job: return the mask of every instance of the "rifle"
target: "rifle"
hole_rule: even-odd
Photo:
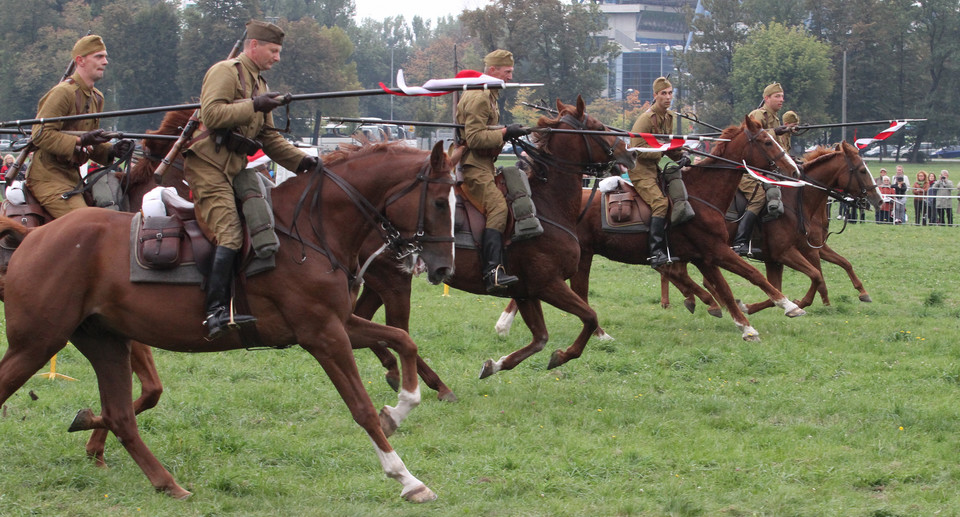
[[[199,124],[199,106],[190,118],[179,137],[170,149],[157,168],[154,173],[157,178],[161,178],[180,152],[183,146],[192,136]],[[232,59],[241,53],[243,42],[246,38],[247,32],[246,28],[240,38],[236,41],[229,54],[227,59]]]

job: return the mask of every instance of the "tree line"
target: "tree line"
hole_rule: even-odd
[[[620,52],[615,45],[597,36],[607,25],[596,3],[561,0],[496,0],[488,6],[437,19],[392,17],[354,21],[354,0],[201,0],[183,10],[172,0],[0,0],[5,25],[0,33],[0,111],[4,120],[33,117],[39,99],[59,78],[68,63],[73,41],[90,31],[104,36],[110,61],[105,78],[97,86],[105,93],[105,110],[196,102],[206,68],[225,57],[249,18],[267,19],[278,23],[287,33],[281,61],[266,76],[272,89],[297,93],[376,88],[380,82],[390,85],[401,67],[409,85],[452,75],[462,68],[481,69],[483,55],[496,48],[507,48],[515,54],[517,81],[546,83],[542,88],[506,92],[502,97],[506,121],[532,124],[541,113],[519,101],[571,102],[582,94],[591,113],[613,126],[630,126],[653,96],[643,84],[623,102],[602,98],[609,80],[608,62]],[[901,142],[957,144],[960,122],[952,115],[960,104],[960,1],[941,0],[701,0],[706,12],[695,13],[687,1],[684,7],[693,37],[687,50],[675,52],[677,67],[672,79],[679,93],[675,107],[694,112],[704,121],[721,126],[736,123],[759,103],[764,85],[779,81],[787,92],[784,110],[798,111],[802,123],[839,123],[841,116],[844,53],[846,57],[847,120],[929,118],[894,137]],[[293,134],[308,137],[317,115],[373,117],[429,121],[451,121],[451,96],[411,99],[378,96],[294,103],[289,112]],[[158,125],[159,114],[104,120],[103,126],[137,132]],[[838,141],[839,130],[802,134],[808,141]],[[701,131],[705,128],[688,124],[687,131]]]

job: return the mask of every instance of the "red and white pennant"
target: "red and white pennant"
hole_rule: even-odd
[[[630,136],[639,137],[646,141],[651,147],[637,147],[627,148],[627,151],[646,152],[662,152],[681,148],[686,146],[691,147],[699,146],[699,142],[695,140],[687,140],[679,136],[671,138],[668,143],[661,144],[653,134],[645,133],[631,133]]]
[[[790,187],[802,187],[808,183],[804,181],[776,180],[763,175],[752,169],[743,160],[743,165],[748,174],[763,183],[772,185]]]
[[[855,140],[855,144],[858,149],[862,149],[875,142],[881,141],[886,139],[907,124],[907,121],[892,121],[890,127],[880,132],[879,134],[872,138],[863,138]]]
[[[476,85],[496,85],[500,87],[505,86],[505,81],[474,70],[462,70],[453,78],[429,80],[420,87],[411,87],[406,85],[402,69],[399,69],[397,75],[397,84],[401,92],[397,92],[380,81],[379,86],[387,93],[400,96],[439,96],[449,94],[453,91],[436,91],[437,88],[446,88]]]

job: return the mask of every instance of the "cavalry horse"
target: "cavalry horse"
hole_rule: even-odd
[[[846,271],[854,286],[860,293],[860,301],[871,301],[850,263],[827,245],[828,225],[825,207],[828,196],[839,197],[851,196],[859,200],[866,200],[876,208],[882,201],[871,173],[855,148],[844,141],[833,148],[820,147],[804,156],[801,179],[806,180],[810,186],[785,189],[783,200],[785,211],[778,219],[761,222],[761,238],[755,258],[764,262],[768,280],[779,288],[782,284],[783,265],[788,266],[808,276],[812,283],[804,297],[796,302],[801,308],[812,304],[815,295],[819,293],[825,306],[830,304],[821,267],[821,259],[841,266]],[[684,280],[678,286],[686,298],[684,303],[692,312],[693,295],[708,304],[712,302],[708,292],[705,298],[703,289],[690,279],[683,264],[676,264],[674,277]],[[741,309],[750,314],[772,306],[766,301],[742,305]],[[732,234],[736,227],[736,222],[728,222],[728,229]],[[669,305],[665,286],[661,298]]]
[[[420,400],[415,364],[417,348],[407,333],[352,316],[360,246],[370,232],[382,232],[392,249],[416,250],[432,283],[444,281],[453,271],[453,205],[451,163],[439,143],[430,153],[395,144],[381,144],[330,157],[324,169],[290,179],[271,192],[282,244],[276,256],[276,268],[247,279],[246,294],[263,344],[275,348],[298,344],[317,359],[337,389],[357,423],[369,434],[385,474],[401,483],[401,496],[416,503],[431,500],[437,496],[407,470],[398,454],[391,447],[359,375],[351,347],[385,343],[398,350],[404,367],[398,406],[390,409],[394,420],[401,421]],[[244,348],[237,332],[208,342],[201,321],[204,294],[194,286],[129,283],[129,272],[115,264],[129,264],[131,214],[84,208],[31,231],[8,219],[0,219],[0,236],[9,235],[19,242],[4,279],[8,348],[0,363],[0,406],[70,340],[90,361],[97,374],[103,417],[87,416],[78,428],[106,427],[116,435],[156,489],[179,499],[189,496],[146,447],[138,433],[133,407],[129,339],[176,352],[211,352]],[[50,275],[49,271],[84,271],[85,275]],[[169,325],[171,321],[193,321],[198,325]],[[59,314],[54,321],[46,315]]]
[[[726,243],[727,235],[722,207],[730,206],[744,169],[728,166],[714,158],[708,158],[684,170],[683,179],[688,191],[690,202],[697,206],[695,217],[681,225],[668,227],[667,239],[671,256],[694,263],[716,290],[716,297],[732,316],[744,340],[759,340],[758,334],[741,311],[719,269],[724,268],[746,279],[763,290],[774,304],[782,308],[789,318],[805,313],[788,299],[758,271],[732,251]],[[600,202],[593,202],[576,227],[581,247],[579,268],[571,281],[574,291],[586,300],[593,256],[597,254],[619,262],[634,264],[647,264],[647,233],[617,233],[602,231]],[[760,168],[772,167],[798,175],[797,165],[751,117],[746,117],[742,125],[728,127],[721,136],[730,142],[722,142],[713,149],[714,156]],[[686,274],[676,274],[675,262],[657,270],[680,285],[699,288]],[[502,335],[508,331],[513,319],[512,302],[500,317],[495,329]],[[609,336],[601,330],[597,334],[601,339]],[[702,299],[713,300],[704,292]],[[712,310],[711,314],[719,317],[719,312]],[[583,192],[584,200],[590,192]]]
[[[536,146],[526,150],[532,162],[531,191],[545,233],[534,239],[512,243],[506,253],[507,269],[521,280],[499,295],[519,299],[521,314],[533,334],[533,339],[527,346],[496,361],[487,360],[481,369],[480,378],[485,378],[499,371],[512,369],[523,360],[544,348],[548,335],[540,302],[546,302],[579,318],[583,324],[583,329],[569,349],[554,351],[547,368],[554,368],[580,356],[589,337],[598,326],[596,314],[564,281],[576,272],[580,249],[575,231],[580,202],[581,178],[583,174],[601,175],[614,166],[632,167],[633,159],[622,141],[611,135],[587,135],[549,132],[549,128],[604,130],[603,124],[585,113],[583,100],[578,97],[575,107],[557,101],[559,115],[555,118],[541,117],[537,125],[548,130],[535,136]],[[455,275],[446,283],[452,287],[476,294],[487,294],[480,273],[480,256],[477,250],[460,250],[456,255]],[[382,302],[389,314],[409,316],[409,289],[380,291],[364,288],[356,305],[371,316]],[[386,285],[409,285],[411,276],[386,266],[383,272],[390,275],[378,278]]]

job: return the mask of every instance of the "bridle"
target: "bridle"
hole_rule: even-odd
[[[515,151],[520,160],[532,161],[536,165],[537,177],[542,181],[548,181],[542,171],[549,168],[562,172],[580,175],[588,175],[596,178],[607,177],[615,168],[615,147],[607,142],[601,135],[593,134],[581,134],[589,158],[595,154],[593,145],[599,146],[601,154],[606,157],[606,161],[598,162],[576,162],[558,157],[522,140],[516,141],[529,158],[525,158]],[[565,112],[558,121],[578,130],[588,130],[585,113],[579,118]]]
[[[430,165],[429,158],[412,182],[385,200],[380,208],[376,207],[359,192],[355,187],[340,176],[325,167],[312,171],[310,180],[304,189],[295,207],[292,221],[292,230],[277,223],[276,229],[301,243],[301,256],[297,263],[302,265],[307,259],[305,247],[308,247],[323,254],[330,260],[333,268],[342,270],[347,276],[351,288],[358,286],[362,281],[363,274],[374,258],[389,248],[398,261],[422,251],[424,243],[433,243],[454,242],[454,236],[436,236],[426,235],[424,230],[427,205],[427,195],[430,184],[454,185],[452,177],[430,178]],[[361,268],[355,273],[340,262],[329,248],[321,217],[309,217],[311,228],[319,244],[303,240],[296,223],[304,207],[308,195],[312,190],[313,194],[308,210],[311,215],[319,209],[324,177],[328,178],[344,192],[367,223],[377,229],[385,244],[369,257]],[[406,238],[386,216],[386,208],[415,190],[419,186],[421,186],[418,205],[417,228]]]

